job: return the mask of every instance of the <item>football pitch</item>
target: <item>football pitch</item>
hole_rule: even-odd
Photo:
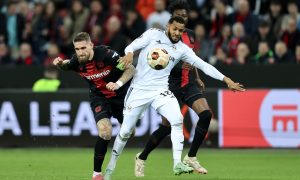
[[[141,179],[146,180],[193,179],[208,180],[239,180],[241,179],[264,180],[270,179],[275,180],[293,180],[300,179],[300,154],[299,150],[275,149],[201,149],[198,153],[198,157],[201,162],[209,171],[208,175],[192,174],[184,174],[180,176],[174,176],[172,173],[172,156],[171,149],[156,149],[149,157],[146,166],[144,178],[135,178],[133,173],[134,163],[134,156],[141,149],[126,148],[119,160],[115,172],[112,177],[113,180]],[[0,149],[0,180],[90,180],[92,172],[93,148],[42,148],[40,149]],[[106,167],[110,154],[111,149],[109,149],[103,166]],[[187,150],[185,150],[183,156],[186,154]]]

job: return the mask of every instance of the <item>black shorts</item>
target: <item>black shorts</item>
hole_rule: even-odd
[[[123,121],[123,112],[124,100],[125,96],[118,96],[110,98],[106,98],[101,96],[97,96],[96,94],[92,93],[90,93],[90,105],[93,112],[96,123],[101,119],[105,118],[109,118],[113,117],[116,118],[121,124]]]
[[[182,101],[183,103],[189,105],[187,106],[192,107],[193,102],[201,98],[204,98],[204,95],[202,89],[195,83],[190,83],[183,87],[179,87],[178,89],[178,84],[171,84],[170,82],[170,89],[178,100]]]

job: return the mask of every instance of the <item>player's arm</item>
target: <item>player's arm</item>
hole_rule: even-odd
[[[234,91],[245,91],[245,90],[242,84],[238,83],[236,83],[229,78],[225,76],[220,72],[213,66],[207,63],[197,56],[192,50],[187,47],[185,52],[184,55],[185,58],[183,58],[184,60],[193,65],[204,72],[204,73],[213,78],[223,81],[227,84],[228,88]]]
[[[119,79],[115,82],[111,82],[107,83],[106,88],[109,90],[113,91],[117,90],[130,80],[133,76],[135,72],[135,69],[133,65],[128,65],[125,69],[123,73]]]
[[[70,66],[68,65],[70,65],[70,61],[69,59],[65,60],[61,59],[63,58],[58,57],[54,59],[52,63],[54,64],[52,65],[54,65],[62,70],[70,70]]]
[[[125,48],[125,56],[121,57],[119,61],[122,65],[126,67],[127,66],[130,64],[132,64],[133,60],[134,52],[145,47],[149,44],[151,39],[151,34],[153,37],[153,32],[157,31],[158,30],[150,29],[145,32],[139,37],[137,38],[130,44]]]

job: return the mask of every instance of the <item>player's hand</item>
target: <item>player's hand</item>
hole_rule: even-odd
[[[121,64],[125,67],[128,67],[128,65],[132,64],[133,60],[133,53],[130,52],[128,53],[124,56],[119,58],[121,59],[118,60],[120,64]]]
[[[196,78],[196,81],[200,87],[201,87],[204,92],[205,89],[205,85],[203,81],[199,78]]]
[[[64,60],[60,57],[58,57],[54,59],[52,63],[54,64],[52,65],[58,66],[62,65]]]
[[[106,88],[110,91],[114,91],[119,89],[121,87],[117,84],[118,83],[110,82],[106,84]]]
[[[183,62],[182,67],[184,69],[192,70],[193,68],[194,67],[190,64],[185,62]]]
[[[242,84],[238,83],[236,83],[229,78],[228,77],[224,77],[224,80],[227,85],[229,89],[235,92],[235,91],[239,91],[242,92],[246,90]]]

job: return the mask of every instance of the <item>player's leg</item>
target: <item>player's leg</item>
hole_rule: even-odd
[[[171,125],[171,136],[173,155],[174,164],[173,168],[176,175],[178,175],[182,173],[190,173],[193,169],[189,167],[184,165],[181,161],[182,152],[183,148],[184,140],[183,131],[182,127],[183,119],[177,99],[173,96],[173,94],[169,91],[165,97],[160,97],[155,100],[152,105],[161,115],[167,118]]]
[[[93,180],[99,180],[103,179],[102,174],[102,166],[110,139],[111,139],[112,128],[110,120],[109,105],[106,100],[107,99],[95,96],[91,96],[91,107],[94,114],[95,119],[97,123],[98,135],[95,145],[94,150],[94,165]]]
[[[163,139],[171,133],[171,128],[170,124],[166,118],[162,116],[162,122],[157,130],[152,133],[144,149],[140,154],[138,157],[142,160],[147,160],[148,155],[152,152],[151,151],[155,149],[160,143]]]
[[[186,93],[186,98],[185,103],[189,105],[198,115],[199,119],[196,126],[193,140],[188,153],[184,158],[183,162],[189,165],[194,168],[195,171],[202,174],[206,174],[207,170],[203,167],[200,164],[196,157],[197,152],[200,146],[204,140],[207,133],[210,122],[212,115],[212,113],[210,112],[208,104],[202,93],[198,87],[193,86],[192,85]]]
[[[124,112],[124,117],[122,125],[120,131],[117,136],[114,143],[110,160],[107,167],[105,174],[105,178],[109,180],[112,173],[115,168],[117,161],[118,158],[121,154],[127,142],[130,137],[133,130],[139,118],[140,114],[144,111],[145,107],[143,106],[138,106],[140,107],[133,108],[125,113]]]
[[[163,115],[162,118],[162,122],[157,130],[152,133],[145,147],[141,153],[139,153],[138,158],[138,160],[147,160],[148,156],[151,152],[153,150],[158,146],[163,139],[171,133],[171,127],[169,121]],[[173,87],[174,90],[173,93],[177,99],[177,100],[183,98],[184,93],[183,95],[184,90],[181,88],[177,89],[179,88],[175,85],[170,83],[170,87]],[[175,87],[177,88],[174,88]]]
[[[169,123],[165,117],[162,117],[162,122],[157,130],[152,133],[145,147],[142,152],[137,154],[135,158],[135,176],[138,177],[143,177],[144,175],[145,162],[148,156],[151,152],[153,150],[158,146],[163,139],[171,133],[171,127]]]

